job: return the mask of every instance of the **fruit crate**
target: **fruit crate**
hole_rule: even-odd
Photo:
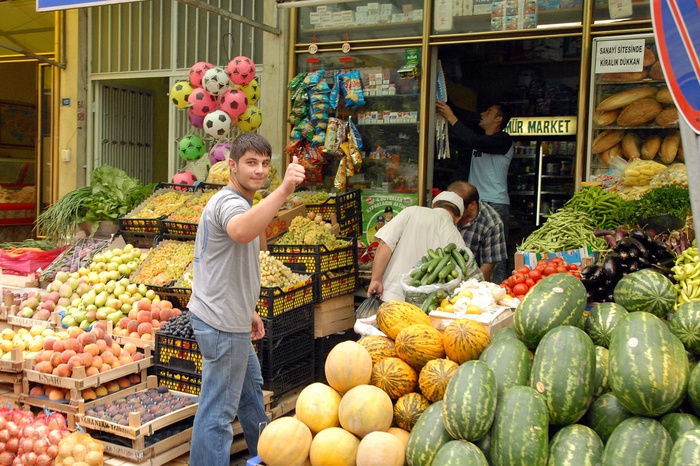
[[[216,185],[200,183],[197,186],[198,191],[182,206],[162,220],[164,234],[170,235],[195,236],[197,232],[198,222],[189,222],[181,220],[174,220],[174,218],[181,210],[189,205],[191,201],[193,201],[205,194],[213,194],[217,192],[221,189],[221,185]]]
[[[314,302],[315,294],[315,281],[313,276],[302,276],[302,280],[301,284],[294,285],[291,289],[284,291],[278,287],[261,287],[260,295],[257,302],[257,311],[260,316],[270,318]]]
[[[360,336],[350,329],[348,331],[336,333],[325,337],[316,338],[314,341],[314,355],[315,381],[326,383],[325,370],[325,362],[328,355],[333,348],[338,344],[345,341],[357,341]]]
[[[320,213],[326,220],[331,220],[331,216],[335,215],[336,222],[342,226],[347,221],[361,215],[361,192],[358,188],[341,194],[333,195],[322,203],[310,204],[305,204],[307,212]]]
[[[356,215],[339,224],[339,233],[341,236],[358,238],[362,236],[362,228],[363,224],[361,215]]]
[[[274,338],[265,338],[261,340],[261,347],[258,354],[264,379],[272,379],[281,370],[302,359],[308,360],[313,357],[314,348],[313,327],[310,327],[282,337]]]
[[[190,451],[194,417],[177,422],[158,431],[153,435],[144,437],[144,447],[140,448],[137,441],[122,438],[117,435],[87,428],[88,433],[95,439],[100,441],[104,447],[105,465],[130,465],[134,463],[142,463],[149,466],[169,464],[181,464],[177,462],[172,462]],[[107,455],[128,460],[126,463],[121,462],[117,463],[114,459],[107,461]]]
[[[272,378],[264,379],[263,386],[263,390],[269,390],[273,392],[273,400],[278,400],[284,395],[294,390],[305,386],[313,382],[314,376],[314,361],[312,357],[310,360],[301,361],[286,367],[277,371]]]
[[[199,350],[197,340],[191,339],[183,338],[157,332],[155,342],[155,364],[161,366],[168,366],[175,369],[197,374],[201,374],[202,366],[202,356]]]
[[[353,292],[357,289],[358,277],[358,269],[356,265],[345,269],[338,270],[321,273],[316,280],[315,302],[317,303],[330,298]]]
[[[50,264],[39,273],[39,281],[48,283],[54,280],[56,275],[59,271],[72,272],[77,272],[80,267],[87,266],[91,263],[93,258],[96,254],[100,253],[109,245],[110,241],[91,238],[78,238],[66,249]]]
[[[183,371],[179,371],[169,366],[154,365],[155,373],[158,379],[158,384],[164,385],[170,389],[181,392],[193,395],[199,395],[201,390],[201,374],[196,374]]]
[[[174,267],[181,265],[181,260],[186,260],[185,269],[194,258],[194,237],[188,237],[183,241],[180,236],[176,239],[161,234],[155,241],[155,245],[153,249],[130,276],[130,280],[135,283],[144,284],[158,293],[168,291],[170,285],[176,280],[172,276],[165,280],[168,276],[157,279],[162,283],[149,283],[141,281],[139,277],[143,269],[150,266],[152,261],[157,260],[153,257],[164,259],[161,257],[164,253],[161,251],[168,245],[174,243],[191,243],[192,247],[192,257],[187,257],[183,254],[181,258],[177,259],[167,260],[165,264],[157,264],[166,266],[160,270],[157,276],[167,273],[168,274],[172,273]]]
[[[273,339],[287,335],[306,328],[313,327],[314,316],[313,303],[294,309],[270,318],[261,315],[264,325],[266,336]]]
[[[150,233],[144,232],[136,232],[124,230],[119,230],[114,237],[121,236],[125,244],[131,244],[135,247],[143,249],[148,249],[153,248],[156,242],[156,239],[159,233],[154,232]]]
[[[154,189],[154,193],[137,206],[130,212],[124,216],[119,217],[118,220],[121,230],[145,233],[153,233],[158,234],[164,232],[163,223],[163,219],[185,203],[185,201],[172,206],[172,210],[166,214],[153,218],[146,218],[136,217],[142,210],[152,203],[153,199],[159,196],[170,192],[186,194],[192,196],[196,189],[194,186],[187,186],[164,183],[159,183]]]
[[[307,273],[321,273],[355,265],[357,261],[357,246],[355,238],[344,237],[339,239],[341,239],[351,242],[348,246],[335,249],[329,249],[323,245],[286,245],[268,244],[268,249],[272,255],[285,264],[296,264],[304,269],[303,271]]]

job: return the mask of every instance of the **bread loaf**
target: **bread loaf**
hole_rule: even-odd
[[[600,112],[598,111],[594,112],[593,118],[593,122],[595,126],[607,126],[615,122],[620,112],[617,109],[613,110]]]
[[[648,70],[643,70],[639,72],[631,72],[609,73],[605,73],[601,75],[601,80],[605,82],[622,82],[639,81],[645,78],[648,74]]]
[[[624,127],[639,126],[654,120],[655,117],[663,110],[663,106],[655,99],[650,97],[635,100],[624,108],[618,117],[617,124]]]
[[[614,146],[621,142],[624,135],[624,130],[606,130],[597,135],[593,142],[591,151],[593,154],[597,154],[609,149]]]
[[[665,105],[674,104],[672,96],[668,87],[665,86],[660,88],[656,95],[656,100],[660,102],[661,104]]]
[[[649,77],[655,80],[661,81],[665,81],[665,77],[663,71],[660,61],[655,62],[649,71]]]
[[[598,154],[597,155],[598,159],[603,163],[607,165],[610,164],[611,160],[615,157],[622,156],[622,151],[621,144],[617,144],[612,147]]]
[[[646,138],[641,147],[640,155],[643,160],[651,160],[655,157],[658,152],[659,148],[661,144],[661,135],[655,134]]]
[[[638,135],[631,132],[627,132],[624,136],[621,143],[621,147],[622,155],[628,160],[633,160],[639,158],[641,155],[641,141]]]
[[[622,108],[639,99],[653,97],[657,94],[658,88],[654,86],[639,86],[627,89],[612,95],[598,104],[595,111],[607,111]]]
[[[666,165],[670,165],[676,158],[681,139],[679,131],[673,131],[664,138],[658,153],[659,158],[660,162]]]
[[[653,50],[648,47],[646,47],[644,51],[643,62],[643,67],[647,67],[654,64],[656,61],[656,55]]]
[[[675,105],[669,105],[662,110],[655,118],[655,123],[660,126],[676,126],[678,123],[678,111]]]
[[[682,146],[679,146],[677,153],[677,160],[684,163],[685,161],[684,153],[683,148]]]

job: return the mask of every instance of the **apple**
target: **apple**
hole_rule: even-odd
[[[22,317],[31,318],[34,314],[35,310],[30,307],[23,307],[21,311]]]
[[[70,277],[69,273],[65,271],[60,271],[56,273],[55,279],[63,283],[64,282]]]
[[[129,283],[128,287],[127,285],[126,287],[126,291],[132,295],[138,292],[139,290],[138,285],[134,283]]]
[[[145,298],[152,300],[153,300],[156,295],[155,291],[151,289],[148,289],[145,294]]]

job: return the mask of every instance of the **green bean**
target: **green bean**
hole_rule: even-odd
[[[517,248],[522,251],[533,252],[554,252],[570,250],[591,246],[595,250],[607,250],[604,239],[596,237],[593,233],[597,228],[590,216],[577,211],[565,208],[547,216],[546,222],[529,236]]]

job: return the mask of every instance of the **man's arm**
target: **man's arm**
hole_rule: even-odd
[[[372,268],[371,282],[368,288],[368,297],[375,291],[377,295],[381,296],[383,292],[383,287],[382,278],[393,253],[390,247],[383,241],[379,240],[378,246],[376,250]]]
[[[484,277],[485,282],[486,281],[490,281],[492,276],[493,271],[495,267],[495,263],[485,263],[481,264],[480,269]]]

